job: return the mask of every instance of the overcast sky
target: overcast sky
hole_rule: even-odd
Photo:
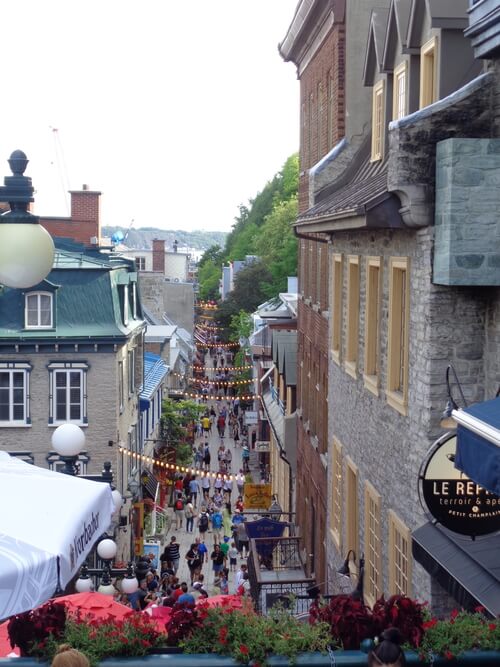
[[[10,174],[6,160],[14,148],[24,150],[30,160],[26,174],[32,177],[36,193],[35,211],[41,215],[67,215],[69,199],[64,193],[85,183],[102,193],[102,223],[167,228],[229,230],[241,204],[257,194],[299,147],[299,86],[294,65],[282,61],[277,49],[293,17],[297,0],[27,0],[2,3],[2,82],[3,98],[0,128],[0,178]]]

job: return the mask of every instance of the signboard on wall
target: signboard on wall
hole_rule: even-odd
[[[448,434],[435,443],[423,465],[419,477],[421,502],[425,512],[432,515],[433,521],[456,533],[473,537],[493,533],[500,530],[500,497],[489,492],[469,478],[454,466],[457,439],[455,434]]]
[[[244,506],[247,511],[263,509],[269,509],[272,503],[272,490],[270,484],[255,484],[245,483],[244,488]]]
[[[258,412],[256,411],[247,411],[249,410],[245,411],[245,421],[246,425],[256,425],[258,422]]]

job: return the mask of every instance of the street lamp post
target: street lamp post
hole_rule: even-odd
[[[0,216],[0,284],[14,288],[27,288],[36,285],[44,279],[52,269],[55,251],[52,237],[39,223],[39,218],[28,211],[29,204],[34,201],[32,179],[23,175],[29,161],[21,150],[15,150],[8,161],[13,175],[4,178],[4,185],[0,187],[0,201],[9,203],[10,210]]]

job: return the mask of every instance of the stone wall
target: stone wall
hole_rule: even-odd
[[[438,284],[451,285],[481,285],[485,286],[500,285],[500,252],[498,248],[498,211],[500,207],[500,139],[487,139],[455,138],[438,142],[436,149],[436,167],[435,244],[433,281]]]
[[[185,329],[192,335],[194,326],[194,288],[192,283],[180,283],[166,282],[164,276],[153,273],[149,274],[139,273],[139,286],[142,305],[160,319],[166,314],[176,325]]]
[[[382,497],[383,590],[388,591],[388,511],[392,508],[411,531],[426,522],[418,497],[418,472],[429,446],[443,432],[438,423],[447,399],[445,372],[449,362],[454,363],[468,401],[483,399],[486,360],[483,356],[487,335],[487,322],[488,296],[475,289],[451,289],[431,284],[433,227],[420,230],[383,230],[363,234],[349,233],[335,234],[333,242],[334,253],[360,256],[360,308],[358,370],[356,380],[332,359],[329,363],[329,443],[335,437],[343,444],[343,457],[349,456],[358,468],[360,547],[364,551],[364,521],[363,492],[365,480],[369,480]],[[403,416],[389,405],[386,399],[388,322],[389,312],[389,260],[391,256],[408,257],[410,262],[409,382],[407,415]],[[382,257],[383,284],[380,320],[380,365],[378,397],[365,388],[363,379],[366,275],[364,258],[368,256]],[[413,594],[422,599],[432,600],[430,578],[418,564],[413,565]],[[329,534],[327,550],[330,576],[335,572],[345,555],[337,553]],[[343,346],[345,341],[347,271],[344,275]],[[330,479],[327,506],[331,507],[332,488]],[[345,510],[343,521],[345,545]]]

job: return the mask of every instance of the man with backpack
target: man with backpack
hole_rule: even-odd
[[[182,522],[184,514],[184,502],[182,498],[182,494],[178,492],[176,499],[174,503],[174,510],[176,518],[176,530],[182,529]]]
[[[216,507],[213,513],[211,518],[212,522],[212,528],[214,536],[214,545],[221,543],[223,524],[223,518],[221,513],[218,507]]]
[[[198,527],[200,535],[200,540],[204,542],[206,532],[208,531],[209,525],[209,517],[206,511],[204,509],[200,514],[198,520]]]

